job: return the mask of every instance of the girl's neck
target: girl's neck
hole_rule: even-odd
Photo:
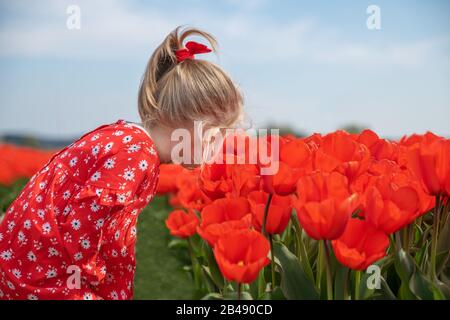
[[[149,128],[145,128],[145,127],[141,125],[149,134],[157,150],[161,163],[171,163],[171,138],[172,130],[166,127],[158,126],[153,126]]]

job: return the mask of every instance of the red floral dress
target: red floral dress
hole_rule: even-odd
[[[136,227],[138,215],[154,196],[159,174],[159,159],[152,141],[144,129],[120,120],[113,124],[101,126],[54,155],[44,168],[34,175],[15,201],[9,207],[3,220],[0,224],[0,299],[132,299],[135,268]]]

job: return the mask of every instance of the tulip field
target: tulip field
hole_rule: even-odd
[[[374,131],[366,130],[355,135],[342,131],[299,138],[291,135],[279,137],[278,171],[270,176],[261,174],[262,163],[210,163],[189,171],[178,165],[161,165],[158,196],[139,218],[137,259],[136,298],[269,299],[328,299],[351,300],[378,299],[421,299],[450,300],[450,140],[430,133],[406,136],[396,141],[381,139]],[[30,177],[50,156],[51,152],[29,150],[8,146],[0,146],[8,151],[0,154],[0,199],[1,211],[5,209],[21,186],[18,179]],[[224,153],[236,158],[247,158],[248,148],[224,148]],[[146,256],[148,248],[156,245],[161,261],[153,261]],[[270,145],[270,138],[248,136],[243,140],[262,139]],[[151,265],[164,262],[167,273]],[[161,222],[156,228],[144,225],[152,220]],[[21,156],[19,152],[37,152],[32,156]],[[163,293],[173,291],[173,297]],[[233,138],[227,137],[224,145]],[[149,281],[150,274],[157,275]]]

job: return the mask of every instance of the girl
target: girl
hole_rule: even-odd
[[[15,201],[10,206],[0,226],[0,299],[129,299],[133,297],[133,285],[135,269],[136,226],[138,215],[154,196],[161,162],[170,162],[173,143],[170,136],[174,129],[183,128],[194,134],[193,121],[200,121],[208,128],[230,127],[239,120],[242,112],[242,99],[240,93],[227,74],[216,65],[207,61],[194,59],[194,55],[215,50],[216,44],[215,39],[207,33],[196,29],[177,30],[172,31],[151,56],[140,86],[138,101],[138,108],[142,124],[135,124],[120,120],[112,124],[104,125],[88,133],[53,156],[46,166],[33,176]],[[212,50],[204,45],[191,41],[184,46],[185,39],[192,35],[203,37],[211,45]]]

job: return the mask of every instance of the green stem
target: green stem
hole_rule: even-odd
[[[306,248],[302,238],[303,230],[297,218],[298,217],[292,216],[291,220],[292,219],[296,234],[295,234],[297,242],[297,255],[300,260],[300,261],[304,268],[306,273],[313,282],[314,278],[311,266],[309,260]]]
[[[241,298],[242,284],[240,283],[238,283],[238,300],[241,300]]]
[[[193,246],[190,238],[187,239],[188,245],[188,251],[191,259],[193,275],[194,277],[194,281],[197,289],[201,289],[201,284],[202,286],[201,280],[199,277],[200,267],[198,263],[197,259],[194,253]]]
[[[272,234],[269,234],[270,249],[271,259],[271,275],[272,279],[271,286],[272,292],[275,288],[275,263],[274,259],[273,242],[273,238]]]
[[[440,213],[441,209],[440,194],[436,195],[436,201],[435,210],[433,218],[433,232],[432,237],[431,258],[431,268],[430,272],[433,282],[436,277],[436,263],[437,249],[438,237],[440,222]]]
[[[323,240],[322,242],[325,249],[324,251],[325,255],[326,266],[327,282],[327,299],[329,300],[333,300],[333,281],[331,267],[331,259],[329,250],[328,245],[326,240]]]
[[[268,213],[270,205],[273,195],[271,192],[268,197],[266,205],[264,211],[263,219],[262,224],[262,234],[267,237],[266,224]]]
[[[316,276],[316,286],[320,292],[321,287],[321,283],[323,267],[323,247],[320,243],[320,240],[318,243],[318,250],[316,264],[316,271],[317,275]]]
[[[359,300],[360,298],[360,287],[361,275],[361,271],[355,271],[355,294],[354,296],[355,300]]]
[[[348,288],[349,280],[350,270],[349,268],[345,268],[344,283],[343,294],[344,300],[347,300],[348,298]]]

